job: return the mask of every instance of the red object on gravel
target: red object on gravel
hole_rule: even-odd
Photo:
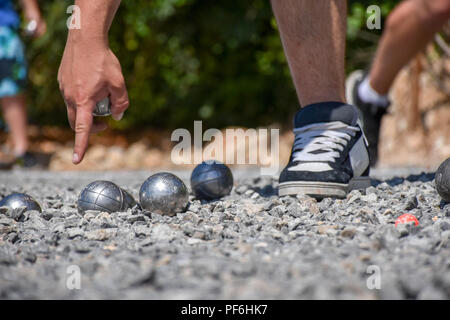
[[[395,227],[397,227],[398,224],[404,224],[410,222],[414,222],[416,227],[417,226],[419,225],[419,221],[418,220],[414,215],[410,214],[403,214],[397,218],[395,223]]]

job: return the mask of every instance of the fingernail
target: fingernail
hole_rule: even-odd
[[[75,164],[77,164],[79,162],[79,158],[78,154],[74,153],[73,156],[72,162]]]
[[[117,115],[114,115],[112,116],[114,120],[115,119],[117,121],[119,121],[123,118],[124,114],[123,112]]]

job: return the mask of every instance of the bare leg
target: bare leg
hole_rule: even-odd
[[[431,41],[434,34],[440,30],[450,17],[450,0],[406,0],[397,6],[389,16],[386,22],[386,27],[376,53],[374,61],[370,73],[370,85],[378,94],[383,95],[387,94],[397,74],[403,66]]]
[[[26,108],[25,97],[22,95],[15,95],[17,96],[5,97],[1,98],[1,103],[5,120],[9,127],[14,146],[14,151],[16,157],[23,154],[27,151],[28,147],[27,126],[27,121]]]
[[[314,103],[329,101],[345,101],[344,83],[345,79],[344,63],[345,53],[346,19],[346,1],[342,0],[272,0],[272,5],[278,25],[290,69],[301,105],[305,106]]]

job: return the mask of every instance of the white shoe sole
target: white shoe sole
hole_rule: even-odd
[[[345,198],[348,192],[352,190],[365,189],[371,185],[371,181],[369,177],[357,177],[350,180],[349,184],[345,184],[326,182],[302,181],[283,182],[278,185],[278,192],[279,196],[303,194],[318,198],[332,197],[339,198]]]

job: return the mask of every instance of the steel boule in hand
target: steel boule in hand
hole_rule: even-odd
[[[111,110],[111,105],[109,97],[106,97],[97,103],[96,107],[94,110],[93,115],[95,116],[99,116],[103,117],[112,115]]]

